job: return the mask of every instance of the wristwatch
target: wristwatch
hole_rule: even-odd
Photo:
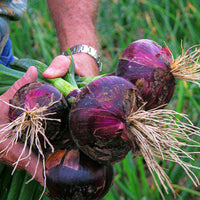
[[[100,60],[100,56],[97,52],[97,50],[90,46],[86,45],[77,45],[71,48],[70,49],[72,55],[78,53],[85,53],[89,55],[95,59],[96,60],[100,73],[102,70],[102,62]],[[61,54],[67,56],[71,55],[69,53],[65,51],[66,52],[64,52]]]

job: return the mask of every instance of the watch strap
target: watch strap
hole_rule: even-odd
[[[102,70],[102,62],[100,60],[100,56],[97,51],[97,50],[90,46],[86,45],[77,45],[75,46],[70,48],[70,52],[71,50],[72,55],[78,53],[85,53],[89,55],[95,59],[96,60],[100,73]],[[66,52],[64,52],[61,54],[67,56],[71,55],[69,53],[65,51]]]

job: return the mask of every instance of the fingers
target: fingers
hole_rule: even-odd
[[[35,174],[35,179],[42,185],[44,184],[43,173],[43,166],[41,162],[41,160],[38,165],[37,170],[36,169],[37,164],[38,160],[37,156],[32,152],[30,157],[20,161],[17,166],[17,169],[23,169],[27,171],[31,176],[34,176]],[[24,145],[20,143],[17,143],[13,145],[13,146],[9,151],[1,154],[0,156],[0,160],[14,167],[15,167],[14,163],[16,162],[20,155],[23,149],[23,147]],[[0,151],[1,151],[6,148],[8,144],[10,141],[10,139],[5,140],[7,141],[1,143],[0,147]],[[27,156],[29,152],[28,147],[23,154],[21,158],[23,158]],[[36,175],[35,173],[36,172]]]
[[[69,55],[68,57],[66,56],[60,55],[54,58],[54,59],[47,69],[43,74],[44,77],[46,78],[50,78],[50,79],[64,76],[68,71],[71,61],[71,59]]]
[[[4,97],[2,98],[7,100],[12,98],[18,89],[19,89],[24,85],[28,83],[33,82],[37,80],[37,77],[38,73],[36,68],[32,66],[31,66],[23,76],[13,84],[13,86],[6,91],[2,96]]]
[[[89,55],[84,53],[73,54],[73,58],[75,66],[75,73],[81,76],[95,76],[99,74],[97,64],[95,60]],[[47,78],[53,78],[62,77],[68,72],[71,62],[71,57],[69,56],[65,56],[61,55],[54,58],[54,59],[48,68],[43,74],[44,77]]]

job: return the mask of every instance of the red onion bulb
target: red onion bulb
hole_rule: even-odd
[[[10,123],[6,125],[1,129],[0,134],[0,142],[5,140],[9,138],[9,143],[4,150],[5,152],[9,151],[16,142],[22,142],[24,146],[15,164],[13,171],[14,172],[20,161],[30,157],[32,153],[32,149],[38,156],[38,164],[41,158],[44,166],[45,160],[45,154],[48,152],[53,152],[55,148],[60,147],[67,140],[69,140],[68,135],[63,131],[68,129],[67,123],[69,111],[68,106],[62,94],[56,88],[49,84],[40,82],[33,82],[25,85],[18,90],[10,101],[9,113]],[[24,156],[26,148],[30,149],[28,155]],[[38,165],[36,165],[35,170],[37,170]],[[33,175],[32,179],[35,177]]]
[[[67,123],[66,123],[69,110],[66,102],[60,91],[53,86],[49,84],[40,82],[34,82],[27,84],[22,87],[16,92],[14,96],[9,102],[13,105],[9,107],[9,117],[12,122],[25,113],[25,122],[30,121],[34,122],[36,126],[41,126],[45,132],[43,136],[41,134],[41,130],[38,130],[38,136],[42,142],[44,141],[44,137],[46,137],[53,142],[55,138],[59,139],[63,136],[60,135],[62,130],[67,128]],[[35,126],[32,122],[30,126]]]
[[[133,42],[125,48],[120,57],[117,65],[116,74],[118,76],[125,78],[135,84],[141,92],[143,99],[147,102],[146,107],[147,110],[163,105],[169,102],[172,98],[175,86],[175,79],[171,72],[170,63],[171,65],[172,60],[170,56],[170,52],[168,48],[162,47],[157,43],[152,40],[145,39],[141,39]]]
[[[103,198],[107,193],[112,185],[113,179],[113,167],[109,165],[109,166],[99,164],[91,159],[85,155],[79,150],[74,146],[68,147],[64,150],[59,150],[49,155],[46,161],[46,167],[47,187],[50,193],[49,195],[56,200],[78,200],[76,199],[85,200],[95,200]]]
[[[130,82],[120,77],[114,76],[109,76],[107,77],[100,78],[90,83],[80,91],[72,105],[70,113],[70,128],[72,137],[81,150],[91,158],[101,163],[112,163],[112,164],[121,160],[125,157],[130,150],[135,148],[126,135],[127,130],[126,117],[130,112],[136,111],[141,104],[141,100],[139,96],[138,89]],[[127,99],[126,98],[127,95],[131,95]]]
[[[96,161],[103,164],[113,164],[122,160],[131,149],[135,156],[140,152],[146,162],[147,166],[153,177],[160,192],[162,193],[154,173],[155,172],[165,190],[167,191],[166,183],[174,192],[168,177],[163,169],[158,162],[160,159],[173,161],[181,165],[193,182],[194,184],[199,183],[198,179],[189,168],[194,166],[182,161],[183,156],[192,159],[191,152],[184,152],[185,146],[196,147],[196,142],[188,136],[193,134],[200,136],[199,132],[200,128],[194,126],[187,117],[172,110],[162,109],[157,109],[145,110],[143,101],[136,86],[124,78],[117,76],[107,76],[93,81],[83,88],[76,97],[71,107],[69,119],[69,124],[72,137],[77,145],[87,156]],[[182,118],[186,123],[181,121]]]

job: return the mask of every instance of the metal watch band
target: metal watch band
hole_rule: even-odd
[[[93,57],[96,61],[100,72],[102,71],[102,62],[100,60],[100,55],[98,55],[97,51],[93,47],[86,45],[77,45],[71,48],[70,49],[70,50],[72,54],[72,55],[78,53],[84,53],[88,54]],[[69,55],[66,51],[62,53],[62,55],[69,56]]]

